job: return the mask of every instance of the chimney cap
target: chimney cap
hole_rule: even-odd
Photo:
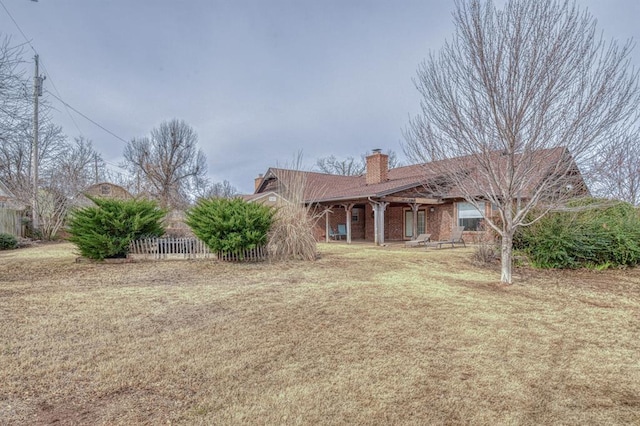
[[[382,150],[379,148],[374,148],[376,149],[372,149],[372,153],[381,153]]]

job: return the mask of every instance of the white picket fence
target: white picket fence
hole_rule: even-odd
[[[265,247],[260,247],[238,253],[212,253],[203,241],[196,238],[149,238],[132,241],[130,244],[128,257],[134,259],[160,260],[181,259],[206,259],[210,258],[228,261],[263,261],[267,259],[267,251]]]
[[[265,261],[268,257],[268,253],[266,247],[262,246],[236,253],[218,253],[217,256],[218,260],[237,262],[250,262]]]
[[[153,260],[168,259],[199,259],[216,257],[210,251],[206,244],[200,240],[195,238],[147,238],[131,241],[129,248],[129,257],[136,259],[149,259]]]
[[[13,235],[17,237],[23,237],[22,213],[21,211],[12,209],[0,208],[0,233],[4,233]]]

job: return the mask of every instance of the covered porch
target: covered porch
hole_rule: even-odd
[[[329,241],[343,241],[349,244],[353,242],[366,242],[381,246],[387,242],[396,241],[400,242],[413,239],[417,235],[424,233],[431,233],[435,239],[450,229],[453,218],[453,205],[436,199],[416,197],[385,196],[385,197],[345,200],[338,202],[323,202],[318,204],[318,211],[322,215],[318,222],[316,235],[319,240]]]

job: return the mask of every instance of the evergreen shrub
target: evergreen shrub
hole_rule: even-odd
[[[92,259],[101,260],[108,258],[122,258],[127,256],[130,241],[150,237],[158,237],[164,234],[162,222],[166,212],[158,207],[155,202],[144,200],[120,200],[88,197],[97,205],[79,209],[72,212],[68,230],[71,236],[69,240],[77,246],[81,255]]]
[[[256,203],[249,203],[239,198],[232,199],[216,198],[214,199],[202,199],[191,209],[186,214],[186,222],[197,237],[204,241],[213,252],[220,253],[229,253],[241,255],[244,251],[266,245],[268,232],[272,224],[275,210],[267,206]]]
[[[636,266],[640,261],[640,217],[637,210],[628,203],[591,199],[573,203],[567,211],[550,213],[531,226],[520,229],[513,245],[527,254],[533,265],[543,268],[578,268],[585,267],[599,269],[614,267]]]
[[[0,250],[5,250],[14,249],[17,247],[18,243],[17,239],[14,235],[4,233],[0,233]]]

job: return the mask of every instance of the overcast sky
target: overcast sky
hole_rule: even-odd
[[[165,120],[182,118],[198,132],[200,145],[208,159],[209,176],[215,181],[228,180],[242,192],[253,192],[253,178],[271,166],[289,163],[300,149],[309,168],[321,156],[355,157],[376,147],[402,153],[402,131],[410,116],[418,112],[419,98],[412,81],[419,63],[453,33],[451,14],[454,1],[438,0],[352,1],[208,0],[1,0],[39,54],[46,74],[45,88],[126,141],[147,134]],[[578,0],[578,4],[589,8],[607,38],[640,40],[640,0]],[[59,101],[44,93],[56,110],[54,119],[70,138],[80,135],[90,138],[113,170],[122,161],[123,142],[71,111],[74,120]],[[4,9],[0,7],[0,31],[18,44],[25,40]],[[633,53],[634,64],[640,67],[640,46]]]

